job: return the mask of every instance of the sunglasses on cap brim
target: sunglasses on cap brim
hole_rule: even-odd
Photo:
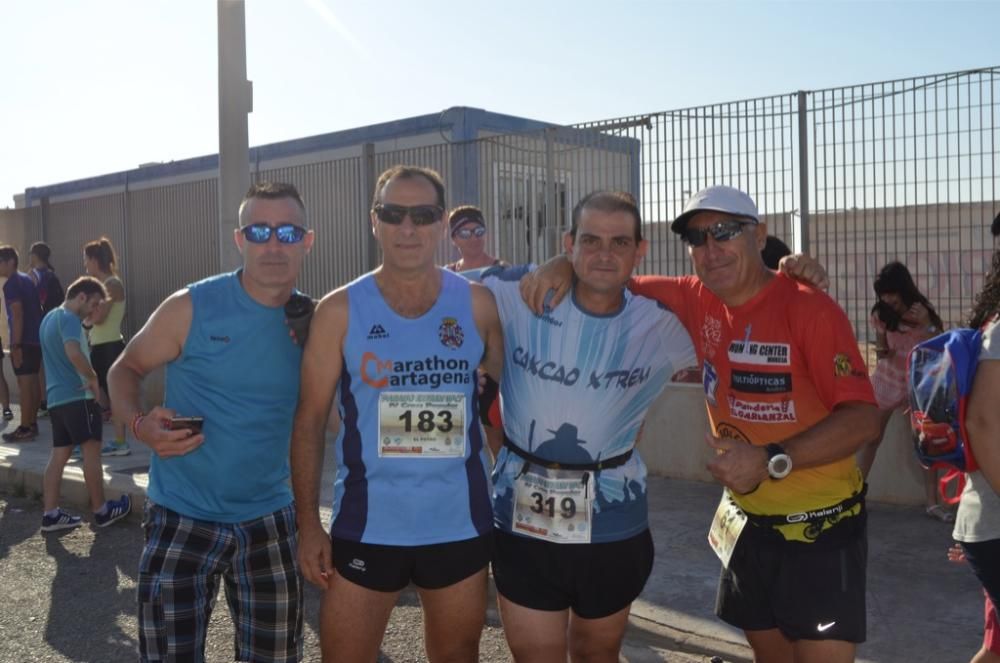
[[[682,234],[682,239],[693,247],[700,247],[706,244],[709,234],[717,242],[726,242],[741,235],[746,226],[758,225],[753,221],[731,219],[729,220],[721,221],[703,229],[686,228]]]
[[[266,223],[255,223],[240,227],[240,231],[249,242],[259,244],[267,243],[272,235],[276,235],[278,242],[284,244],[294,244],[302,241],[308,232],[304,227],[289,223],[272,226]]]
[[[414,225],[421,226],[431,225],[441,220],[445,209],[436,205],[427,205],[405,206],[382,203],[378,203],[373,207],[373,212],[380,222],[392,225],[401,225],[407,214]]]

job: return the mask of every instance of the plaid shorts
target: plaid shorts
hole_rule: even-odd
[[[297,565],[297,549],[294,504],[258,519],[234,524],[209,522],[188,518],[147,500],[144,515],[145,546],[141,557],[138,582],[139,650],[141,661],[203,661],[207,627],[216,598],[220,577],[223,583],[226,599],[235,628],[235,660],[276,663],[297,662],[302,658],[303,602],[301,577]]]

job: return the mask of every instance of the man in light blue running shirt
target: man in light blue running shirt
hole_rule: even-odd
[[[145,542],[138,578],[140,660],[203,660],[206,631],[219,584],[224,584],[227,603],[236,627],[234,660],[288,662],[302,660],[302,593],[295,553],[295,511],[289,484],[289,440],[298,391],[302,349],[290,337],[284,311],[315,235],[306,226],[306,211],[300,195],[291,184],[263,183],[253,185],[242,202],[234,240],[243,257],[243,268],[194,283],[168,297],[133,338],[108,375],[114,415],[131,424],[133,436],[153,449],[145,519]],[[144,412],[139,398],[142,379],[161,366],[166,370],[164,403]],[[174,417],[188,418],[181,429]]]
[[[488,565],[492,548],[493,520],[490,501],[489,458],[478,417],[477,368],[481,363],[497,378],[502,360],[501,334],[492,295],[483,287],[435,265],[435,252],[447,230],[443,182],[435,171],[399,165],[383,173],[376,184],[369,223],[384,257],[379,268],[326,295],[318,305],[310,330],[310,341],[306,347],[292,445],[292,480],[299,516],[299,556],[304,577],[325,590],[319,619],[324,660],[375,661],[391,611],[401,593],[412,581],[420,597],[425,624],[425,648],[429,661],[477,661],[480,636],[485,621]],[[334,398],[342,422],[334,448],[336,463],[332,525],[326,530],[318,512],[326,420]]]
[[[493,291],[503,326],[505,353],[501,395],[505,440],[493,473],[496,552],[493,565],[505,635],[516,660],[617,660],[632,601],[639,595],[651,571],[654,553],[647,519],[646,468],[635,449],[647,410],[674,374],[697,363],[694,348],[679,319],[654,301],[630,294],[624,286],[647,250],[637,205],[628,193],[603,191],[588,195],[573,209],[572,226],[563,243],[575,271],[573,295],[542,315],[534,315],[522,300],[517,283],[487,276],[483,282]]]

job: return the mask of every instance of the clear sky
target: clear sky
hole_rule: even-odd
[[[254,110],[248,122],[251,146],[434,112],[461,105],[559,123],[572,123],[783,93],[1000,65],[1000,2],[951,0],[732,2],[648,0],[419,0],[246,0],[248,76],[254,83]],[[27,188],[134,168],[145,162],[181,159],[218,152],[217,69],[217,6],[215,0],[0,0],[0,86],[0,207],[13,205],[12,195]]]

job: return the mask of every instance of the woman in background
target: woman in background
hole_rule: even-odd
[[[84,245],[84,264],[86,273],[102,282],[110,297],[91,315],[88,323],[92,325],[89,333],[91,363],[97,375],[102,393],[100,402],[106,406],[105,417],[110,419],[110,406],[108,398],[107,375],[111,366],[124,349],[125,345],[121,327],[125,312],[125,290],[118,273],[118,258],[109,238],[103,237]],[[102,456],[121,456],[130,454],[124,423],[114,422],[115,439],[102,447]]]
[[[882,435],[894,410],[908,405],[906,357],[915,345],[942,332],[944,323],[928,300],[918,289],[907,267],[895,260],[882,268],[873,285],[877,300],[871,311],[871,323],[876,332],[876,354],[878,362],[871,378],[877,402],[882,414]],[[938,503],[937,470],[924,470],[925,507],[927,515],[945,522],[952,522],[955,515]],[[867,444],[859,453],[858,464],[866,480],[874,461],[876,452],[882,438]]]

